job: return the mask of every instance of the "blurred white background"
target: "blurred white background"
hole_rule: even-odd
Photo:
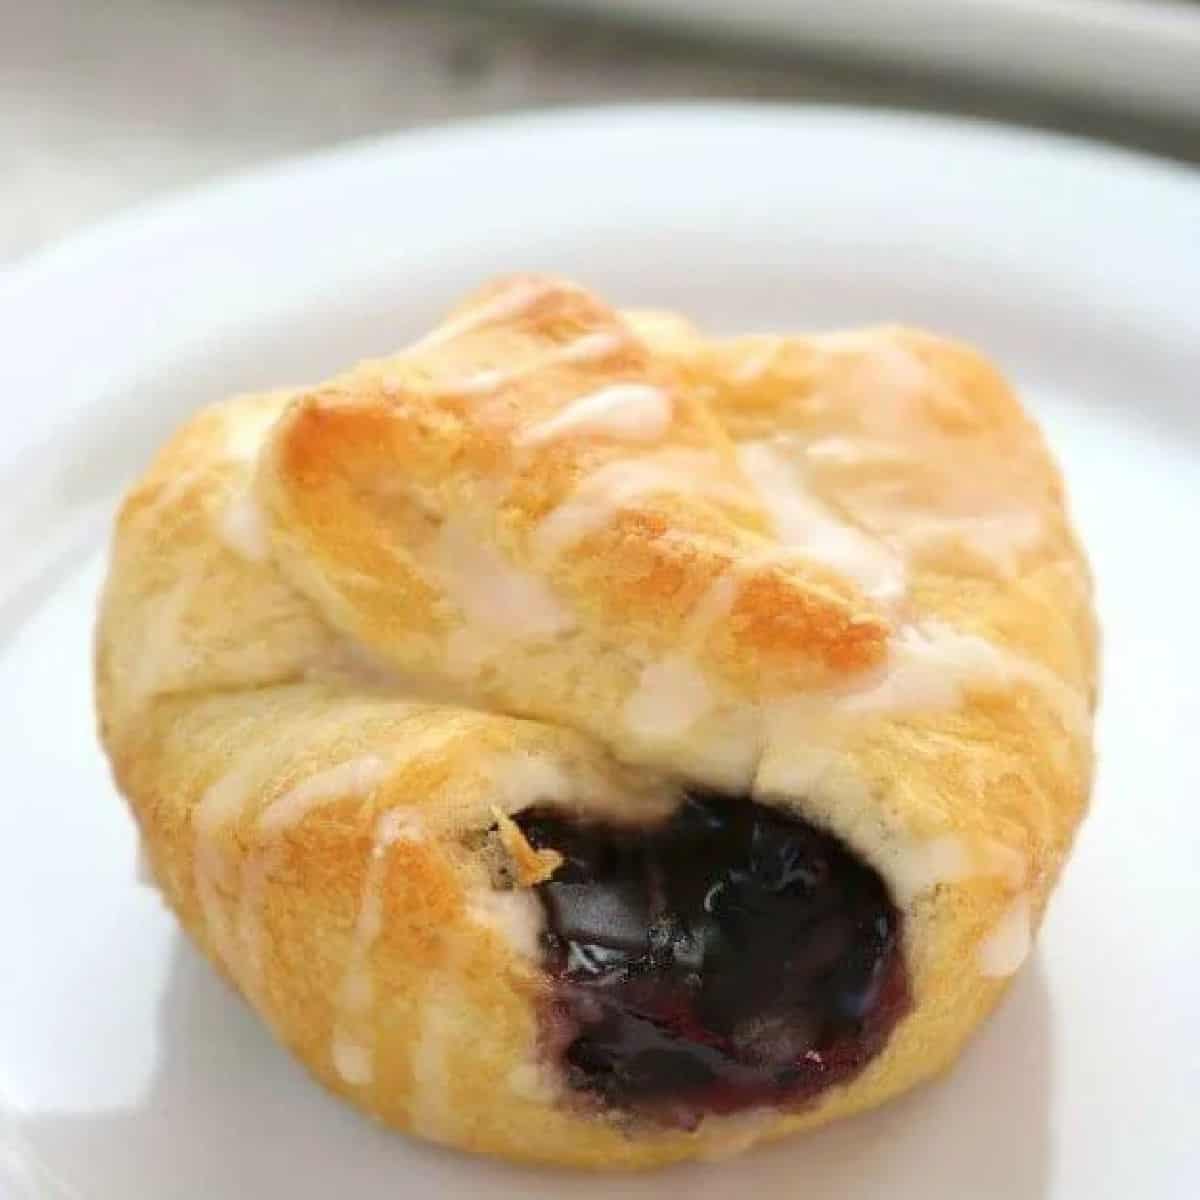
[[[397,0],[0,0],[0,265],[10,263],[78,226],[146,197],[271,159],[353,138],[454,118],[553,105],[684,97],[853,102],[966,113],[1087,135],[1178,158],[1200,161],[1200,128],[1183,120],[1059,92],[940,75],[929,68],[871,61],[870,47],[853,62],[806,49],[667,25],[643,28],[576,14],[569,5],[414,3]],[[1190,11],[1200,27],[1200,6],[1177,0],[1179,11]]]

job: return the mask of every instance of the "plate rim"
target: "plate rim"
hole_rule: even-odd
[[[988,116],[931,112],[909,107],[878,108],[866,105],[826,103],[797,104],[787,101],[694,100],[651,103],[636,101],[561,107],[450,120],[429,125],[351,138],[317,150],[273,157],[262,163],[218,174],[198,184],[173,188],[133,203],[0,267],[0,306],[11,301],[21,288],[46,285],[56,274],[78,269],[86,261],[121,249],[129,240],[141,240],[193,222],[232,192],[254,195],[311,171],[349,168],[359,161],[405,149],[423,151],[498,135],[551,133],[576,124],[595,134],[598,126],[624,124],[645,120],[691,123],[762,118],[775,120],[889,126],[899,137],[964,137],[1014,151],[1055,149],[1073,168],[1108,169],[1156,180],[1154,185],[1200,190],[1200,167],[1138,148],[1101,142],[1082,134],[1019,125]]]
[[[696,135],[714,133],[726,138],[771,135],[844,139],[921,154],[964,152],[993,166],[998,178],[1017,165],[1043,184],[1059,181],[1081,186],[1102,177],[1138,203],[1195,217],[1195,237],[1200,244],[1200,168],[1074,135],[1016,126],[986,118],[836,104],[706,100],[597,105],[495,115],[376,135],[269,162],[149,198],[0,269],[0,321],[13,335],[0,362],[0,397],[38,396],[10,426],[0,457],[0,486],[23,501],[0,515],[0,551],[21,588],[49,567],[46,538],[29,536],[54,511],[54,472],[62,447],[101,399],[103,384],[76,386],[58,377],[45,349],[78,336],[86,314],[67,312],[63,328],[47,328],[74,287],[85,293],[99,280],[118,279],[113,291],[129,299],[141,285],[124,282],[120,270],[133,252],[169,255],[172,246],[217,230],[244,227],[252,215],[274,212],[305,187],[393,167],[402,175],[453,157],[536,150],[541,144],[569,137],[609,148],[653,133],[669,154],[693,155]],[[104,343],[100,374],[128,375],[151,361],[144,335]],[[164,335],[156,352],[181,353],[184,339],[179,329]],[[264,248],[286,243],[287,232],[263,237]],[[681,150],[671,141],[673,135],[694,139]],[[1127,233],[1134,241],[1150,236],[1136,227]],[[1196,308],[1200,312],[1200,281],[1197,277]]]
[[[119,233],[123,227],[130,226],[139,219],[137,210],[134,210],[119,221],[107,223],[105,227],[90,231],[78,239],[86,242],[97,233],[104,234],[108,225],[117,224]],[[185,210],[180,219],[192,220],[185,209],[194,197],[193,192],[188,192],[177,198],[172,202],[155,202],[147,206],[152,210],[158,208],[167,208],[169,217],[173,205],[183,202]],[[314,159],[321,161],[328,157],[338,157],[345,154],[349,148],[340,148],[315,156],[306,156],[292,163],[292,167],[310,165]],[[279,166],[272,166],[259,171],[250,172],[251,181],[257,179],[276,180],[281,170]],[[397,135],[373,140],[357,148],[358,152],[375,147],[381,142],[388,146],[396,140],[405,140],[410,135]],[[229,186],[227,182],[218,180],[199,191],[204,192],[213,192],[219,195],[224,193]],[[1187,196],[1200,199],[1200,174],[1195,179],[1189,180]],[[431,131],[421,136],[433,139],[439,139],[444,136],[444,131]],[[489,121],[481,123],[471,123],[473,129],[477,129],[480,124],[491,126],[498,123],[507,125],[508,122]],[[546,118],[538,118],[531,121],[520,121],[523,125],[532,123],[540,126],[546,123]],[[757,112],[763,107],[769,108],[774,106],[739,106],[737,112],[745,111],[745,107],[750,107]],[[0,488],[8,482],[3,472],[0,472]],[[101,246],[101,251],[106,254],[113,250],[111,246],[107,247]],[[1044,135],[1034,135],[1034,140],[1039,141],[1047,140]],[[5,595],[5,586],[0,586],[0,601]],[[675,106],[655,106],[655,111],[662,111],[662,107],[669,107],[673,109]],[[562,119],[562,115],[556,115],[556,119],[552,123],[558,124]],[[587,111],[603,113],[607,116],[606,110],[589,110]],[[954,122],[954,124],[974,124],[974,122]],[[1101,157],[1107,157],[1109,152],[1103,151]],[[707,106],[711,112],[711,107],[722,108],[727,106]],[[915,124],[925,124],[925,120],[920,120]],[[0,303],[0,313],[4,312],[3,307]],[[1048,140],[1057,141],[1062,139],[1052,138]],[[4,1180],[0,1175],[0,1185]],[[934,124],[942,124],[935,120]],[[121,353],[129,353],[124,349]],[[840,113],[846,110],[836,110]],[[118,243],[117,250],[121,249]],[[284,168],[289,164],[283,164]],[[139,349],[135,345],[134,350]],[[862,110],[851,110],[857,112]]]

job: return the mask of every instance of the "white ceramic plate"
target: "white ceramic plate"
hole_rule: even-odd
[[[903,64],[997,84],[1037,85],[1087,101],[1136,107],[1146,111],[1200,121],[1200,11],[1193,0],[737,0],[535,0],[539,5],[570,8],[646,21],[675,24],[701,31]]]
[[[982,126],[837,111],[732,107],[569,114],[384,140],[224,184],[88,234],[0,283],[2,439],[0,443],[0,756],[6,783],[0,829],[0,1194],[105,1200],[471,1196],[824,1196],[926,1200],[1194,1196],[1200,1161],[1194,1123],[1200,1051],[1200,754],[1200,552],[1200,178],[1144,159]],[[194,406],[237,389],[310,378],[401,343],[480,278],[512,268],[550,268],[578,276],[622,302],[677,306],[722,329],[827,326],[899,317],[976,340],[1016,377],[1061,454],[1097,572],[1108,653],[1097,800],[1031,963],[951,1076],[876,1113],[725,1165],[682,1168],[620,1184],[469,1160],[386,1133],[320,1092],[185,944],[153,892],[134,883],[134,835],[92,738],[88,646],[104,521],[118,491],[163,434]]]

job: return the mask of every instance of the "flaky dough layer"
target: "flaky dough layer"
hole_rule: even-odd
[[[309,390],[240,397],[201,411],[167,444],[121,508],[97,635],[97,696],[102,736],[164,895],[199,946],[321,1082],[391,1125],[468,1150],[593,1167],[639,1167],[718,1154],[870,1107],[948,1066],[1022,961],[1088,800],[1097,658],[1089,573],[1068,521],[1060,479],[1039,435],[1002,379],[969,348],[899,327],[814,336],[707,339],[673,314],[615,312],[585,290],[559,280],[522,276],[485,288],[418,344]],[[497,856],[521,859],[500,817],[537,804],[633,822],[663,816],[690,782],[787,808],[836,833],[882,874],[903,914],[913,1008],[862,1075],[797,1112],[707,1119],[693,1132],[642,1127],[571,1104],[539,1041],[538,905],[521,871],[497,873]]]

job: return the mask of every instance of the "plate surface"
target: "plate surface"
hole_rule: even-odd
[[[1096,570],[1107,648],[1096,801],[1033,958],[952,1075],[875,1113],[723,1165],[685,1167],[619,1184],[623,1196],[888,1197],[892,1199],[1192,1196],[1200,1163],[1194,1116],[1200,1052],[1200,760],[1190,743],[1200,726],[1200,554],[1200,177],[1144,159],[982,126],[842,111],[704,107],[576,113],[387,139],[232,182],[130,217],[75,241],[0,282],[0,388],[7,430],[0,448],[0,749],[8,783],[0,829],[0,1196],[125,1200],[228,1197],[610,1196],[613,1182],[474,1161],[384,1132],[316,1089],[182,940],[153,892],[135,883],[133,831],[95,745],[90,704],[90,629],[106,520],[118,492],[162,436],[196,405],[238,389],[307,379],[404,343],[461,291],[496,271],[549,268],[574,275],[622,303],[676,306],[721,330],[834,326],[896,318],[975,340],[1015,377],[1060,454]]]

